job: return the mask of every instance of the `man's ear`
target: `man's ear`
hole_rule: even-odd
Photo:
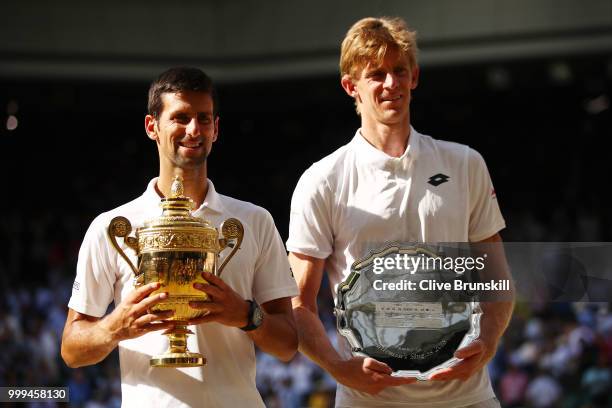
[[[149,138],[153,140],[158,140],[156,129],[156,119],[151,115],[146,115],[145,118],[145,130]]]
[[[355,98],[357,97],[357,93],[356,86],[352,79],[350,75],[346,74],[342,76],[341,81],[341,86],[350,97]]]
[[[420,71],[419,66],[415,65],[416,66],[412,69],[411,76],[411,89],[413,90],[417,87],[419,78]]]
[[[219,116],[216,116],[214,120],[214,134],[212,140],[214,142],[216,141],[218,137],[219,127]]]

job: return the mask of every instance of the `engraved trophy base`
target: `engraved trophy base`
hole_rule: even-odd
[[[187,346],[187,334],[193,334],[182,321],[183,324],[177,324],[174,328],[170,329],[162,334],[169,336],[169,349],[163,354],[157,355],[150,359],[150,366],[155,367],[177,368],[184,367],[194,367],[203,366],[206,362],[206,358],[201,354],[188,351]]]
[[[206,359],[201,354],[188,352],[184,353],[169,353],[152,357],[149,364],[153,367],[167,367],[171,368],[190,367],[195,367],[202,366],[206,363]]]

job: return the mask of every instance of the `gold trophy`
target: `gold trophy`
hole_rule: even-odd
[[[189,307],[189,301],[209,301],[207,294],[193,287],[195,282],[206,283],[202,276],[203,270],[219,276],[227,263],[239,249],[244,233],[242,222],[232,217],[222,223],[220,229],[223,237],[219,238],[219,231],[206,220],[190,215],[195,203],[184,195],[182,178],[176,175],[172,184],[170,197],[162,199],[160,205],[163,210],[161,216],[145,222],[144,226],[135,230],[135,237],[129,236],[132,229],[131,223],[127,218],[119,216],[112,219],[108,228],[108,235],[113,246],[131,267],[135,275],[134,283],[136,287],[154,282],[161,282],[160,288],[152,293],[168,292],[168,297],[150,309],[153,313],[169,310],[176,311],[169,320],[176,321],[174,328],[166,330],[163,334],[169,336],[169,348],[164,354],[155,356],[149,361],[152,367],[191,367],[205,365],[206,359],[202,354],[190,352],[187,348],[187,335],[194,333],[187,328],[187,320],[205,315],[207,312]],[[126,245],[135,251],[139,259],[137,269],[117,243],[116,237],[123,237]],[[227,247],[233,248],[223,263],[217,267],[219,253]]]

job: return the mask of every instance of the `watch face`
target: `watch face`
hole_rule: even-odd
[[[263,313],[259,305],[257,304],[256,304],[252,320],[253,325],[257,327],[261,325],[263,321]]]

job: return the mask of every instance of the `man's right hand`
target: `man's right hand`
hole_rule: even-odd
[[[392,377],[392,369],[386,364],[371,358],[363,357],[352,357],[351,359],[336,363],[331,373],[337,381],[348,387],[371,394],[377,394],[386,388],[392,386],[398,386],[415,382],[416,378],[396,377]]]
[[[104,359],[118,344],[122,340],[134,338],[141,336],[148,332],[170,328],[175,324],[171,321],[162,321],[172,316],[173,310],[159,313],[150,313],[149,309],[163,300],[167,297],[167,292],[148,296],[161,285],[156,282],[138,288],[126,296],[124,300],[116,306],[113,312],[103,318],[91,316],[69,309],[62,338],[61,355],[68,366],[74,368],[98,363]]]
[[[300,341],[300,351],[306,355],[327,371],[340,383],[346,386],[366,393],[375,394],[379,393],[387,387],[398,386],[415,382],[414,378],[392,377],[392,369],[386,364],[371,358],[355,357],[345,360],[337,352],[327,336],[326,331],[318,315],[317,298],[324,271],[325,260],[298,253],[290,252],[289,261],[300,290],[300,294],[292,299],[295,318]]]
[[[165,292],[149,296],[154,291],[160,287],[160,282],[154,282],[138,288],[132,292],[108,315],[100,321],[100,327],[106,329],[114,342],[139,337],[149,332],[169,328],[173,326],[175,322],[162,320],[172,317],[174,310],[153,313],[149,309],[167,298],[168,294]]]

